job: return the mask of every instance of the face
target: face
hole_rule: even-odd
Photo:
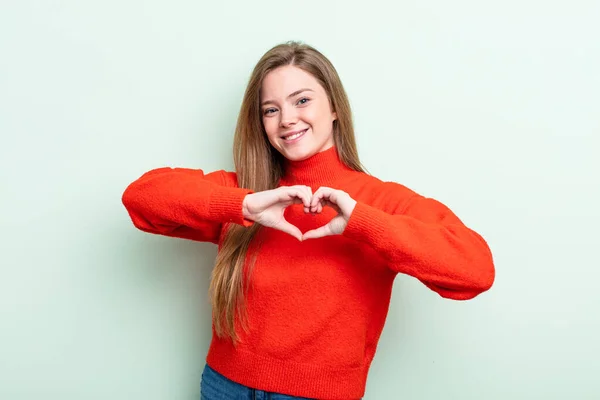
[[[263,124],[269,141],[273,147],[289,160],[303,160],[317,153],[331,148],[334,144],[333,135],[333,121],[337,119],[336,113],[332,111],[328,96],[324,89],[312,75],[295,66],[284,66],[271,71],[264,78],[261,88],[261,110]]]

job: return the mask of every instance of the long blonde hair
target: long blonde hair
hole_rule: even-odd
[[[332,109],[337,115],[337,119],[333,123],[333,138],[340,160],[352,170],[364,171],[359,159],[355,140],[353,122],[350,105],[342,83],[332,63],[322,54],[311,46],[297,42],[288,42],[277,45],[265,53],[254,68],[245,92],[236,126],[233,150],[234,163],[239,187],[250,189],[257,192],[276,188],[284,172],[283,159],[279,152],[270,145],[263,126],[260,105],[260,92],[263,80],[270,71],[282,66],[293,65],[311,74],[322,86],[328,95]],[[236,331],[236,321],[240,323],[243,329],[247,331],[247,321],[245,296],[251,268],[244,274],[248,250],[253,239],[261,226],[256,223],[249,228],[234,224],[228,224],[222,228],[227,229],[213,269],[210,287],[210,294],[213,311],[213,324],[218,337],[229,337],[235,343],[240,339]],[[255,260],[250,260],[249,265],[253,264]]]

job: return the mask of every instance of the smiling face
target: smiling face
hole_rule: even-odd
[[[332,111],[329,99],[325,90],[312,75],[297,67],[290,65],[274,69],[267,74],[262,83],[260,96],[262,120],[269,142],[276,149],[287,159],[296,161],[306,159],[319,152],[329,149],[334,145],[333,134],[333,121],[337,119],[336,113]]]

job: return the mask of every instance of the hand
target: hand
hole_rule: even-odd
[[[357,203],[349,194],[343,191],[321,186],[314,194],[310,202],[310,207],[309,211],[312,213],[318,213],[322,212],[324,206],[329,206],[338,212],[338,215],[332,219],[329,223],[319,228],[307,232],[302,236],[302,240],[318,238],[331,235],[337,235],[343,233],[348,223],[348,221]]]
[[[305,213],[309,212],[312,195],[312,189],[308,186],[283,186],[275,189],[249,194],[244,198],[242,206],[244,217],[265,226],[280,230],[293,236],[299,240],[302,240],[302,233],[298,228],[287,221],[284,216],[285,209],[292,204],[304,204],[304,209]]]

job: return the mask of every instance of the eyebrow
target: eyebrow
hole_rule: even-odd
[[[307,88],[303,88],[296,91],[287,96],[288,99],[297,95],[305,91],[309,91],[314,92],[312,89]],[[272,100],[267,100],[263,102],[262,101],[261,106],[263,106],[270,103],[276,103]]]

